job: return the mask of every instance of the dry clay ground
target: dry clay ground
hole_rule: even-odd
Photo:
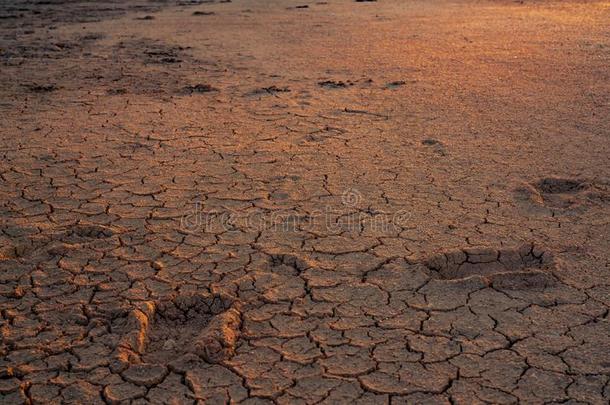
[[[20,1],[0,5],[0,312],[0,401],[4,403],[350,403],[607,403],[610,399],[610,176],[609,157],[610,115],[610,2],[330,1],[128,2]]]

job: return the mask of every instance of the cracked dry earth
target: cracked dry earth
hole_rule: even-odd
[[[610,4],[606,2],[331,0],[327,2],[262,0],[204,1],[17,1],[0,3],[0,334],[0,403],[409,403],[533,403],[607,404],[610,400],[610,153]]]

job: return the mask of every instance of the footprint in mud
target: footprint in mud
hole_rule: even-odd
[[[125,317],[113,321],[113,327],[122,334],[116,351],[117,360],[112,366],[120,371],[134,363],[143,363],[153,365],[165,365],[186,354],[195,354],[208,363],[219,363],[231,357],[234,353],[241,324],[241,314],[238,303],[228,295],[220,294],[192,293],[179,295],[171,300],[151,301],[143,303],[139,308],[132,311]]]
[[[399,81],[394,81],[387,83],[385,87],[389,89],[394,89],[403,86],[407,84],[406,81],[401,80]]]
[[[145,64],[150,64],[154,65],[180,63],[186,60],[191,60],[190,55],[186,52],[190,47],[185,47],[172,45],[159,41],[142,38],[143,39],[139,39],[119,42],[115,48],[115,54],[120,55],[123,60],[128,60],[137,56]]]
[[[558,178],[548,177],[550,178],[545,178],[534,184],[542,193],[551,194],[556,194],[575,193],[587,187],[587,184],[579,180],[571,179]]]
[[[291,92],[290,88],[286,87],[278,87],[274,85],[271,86],[267,87],[265,87],[253,90],[246,95],[251,96],[273,95],[276,95],[274,94],[280,93],[284,93]]]
[[[200,94],[212,92],[216,92],[219,90],[218,89],[208,84],[204,84],[198,83],[200,84],[185,86],[182,90],[182,94]]]
[[[531,287],[538,288],[553,285],[555,280],[546,270],[552,269],[555,265],[553,255],[547,250],[532,244],[525,244],[515,248],[468,247],[463,249],[445,252],[430,257],[424,263],[431,272],[433,277],[448,280],[459,280],[474,276],[482,276],[487,278],[494,287],[502,289],[515,289]]]
[[[27,85],[22,85],[29,91],[33,93],[49,93],[58,90],[57,86],[53,84],[25,84]]]
[[[440,141],[436,139],[431,138],[427,138],[421,141],[422,145],[429,147],[431,150],[438,154],[442,156],[446,156],[447,152],[444,144]]]
[[[50,239],[50,240],[39,253],[44,254],[44,252],[53,256],[71,256],[81,254],[85,254],[92,255],[93,253],[88,250],[96,240],[109,238],[123,232],[119,228],[84,222],[81,222],[56,233]]]
[[[11,232],[8,236],[0,235],[0,260],[28,258],[37,258],[41,260],[49,255],[54,256],[67,256],[85,254],[89,246],[94,240],[108,238],[121,232],[118,228],[83,222],[67,228],[54,229],[48,228],[39,229],[31,226],[20,227],[16,226],[8,227],[6,232]]]
[[[105,92],[109,95],[122,95],[127,94],[127,89],[123,88],[111,88],[113,89],[109,89]]]
[[[315,266],[314,262],[304,258],[291,254],[275,253],[270,255],[266,261],[261,262],[259,267],[243,279],[243,285],[240,281],[235,284],[239,286],[238,296],[245,301],[251,304],[261,301],[268,303],[288,303],[304,297],[308,294],[306,287],[306,280],[304,275],[309,272],[314,270]]]
[[[289,268],[296,272],[297,274],[310,268],[314,267],[314,263],[301,257],[291,254],[277,253],[279,254],[271,254],[269,266],[270,265],[271,269],[277,271],[277,269],[285,268]]]
[[[348,80],[346,82],[342,81],[327,80],[318,82],[318,85],[324,88],[331,89],[335,89],[346,88],[355,84],[352,81]]]
[[[100,33],[88,33],[86,34],[77,34],[61,40],[55,40],[54,38],[30,37],[23,38],[16,43],[6,44],[0,52],[1,60],[10,64],[17,63],[21,59],[54,59],[56,60],[81,55],[87,51],[89,46],[105,36]]]
[[[75,225],[69,229],[69,233],[82,237],[91,238],[105,238],[110,237],[118,233],[118,229],[112,227],[89,223],[80,223]]]
[[[580,179],[576,179],[553,177],[547,177],[533,183],[525,184],[516,189],[517,198],[522,201],[526,201],[536,206],[562,210],[574,210],[592,204],[607,204],[610,200],[610,190],[606,184],[589,182]]]

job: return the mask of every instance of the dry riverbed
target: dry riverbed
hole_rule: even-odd
[[[5,403],[342,403],[608,403],[610,399],[610,28],[610,3],[602,1],[278,1],[19,1],[0,4],[0,402]]]

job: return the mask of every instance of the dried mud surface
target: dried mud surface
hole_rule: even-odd
[[[0,403],[326,403],[459,404],[488,403],[607,404],[610,400],[610,119],[610,7],[607,2],[417,1],[137,1],[19,0],[0,5]]]

